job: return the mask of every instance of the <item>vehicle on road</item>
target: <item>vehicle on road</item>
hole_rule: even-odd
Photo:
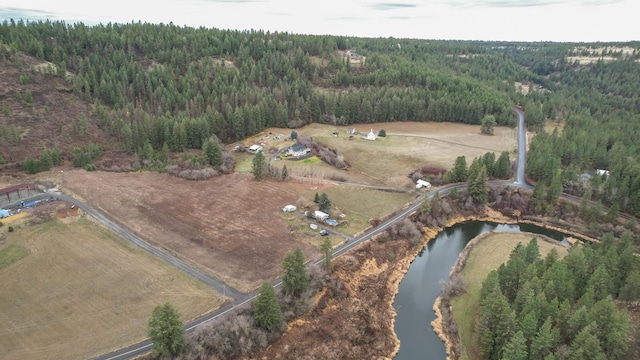
[[[318,233],[322,236],[326,236],[329,235],[328,231],[323,229],[324,230],[322,230]]]

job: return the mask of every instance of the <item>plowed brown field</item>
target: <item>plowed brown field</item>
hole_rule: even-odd
[[[222,176],[203,181],[189,181],[165,174],[148,172],[132,173],[87,172],[83,170],[64,172],[61,182],[61,190],[73,194],[135,233],[145,240],[201,268],[205,271],[242,291],[247,291],[258,287],[262,281],[278,278],[281,261],[287,252],[299,246],[308,258],[315,252],[314,247],[295,238],[280,214],[283,205],[296,203],[298,195],[290,188],[296,184],[267,181],[256,182],[250,174],[234,174]]]

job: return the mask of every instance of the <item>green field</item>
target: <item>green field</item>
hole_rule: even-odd
[[[525,246],[535,235],[508,233],[494,233],[487,236],[474,246],[469,255],[462,273],[466,287],[466,293],[452,300],[454,318],[458,326],[462,347],[461,359],[470,359],[477,360],[474,349],[475,319],[479,310],[480,289],[485,278],[492,270],[496,270],[500,265],[508,260],[511,252],[520,241]],[[554,248],[558,251],[559,259],[567,255],[567,248],[561,245],[538,240],[538,245],[541,256],[544,258],[549,251]]]

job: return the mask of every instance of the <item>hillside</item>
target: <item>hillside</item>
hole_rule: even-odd
[[[107,130],[99,127],[91,105],[74,94],[72,73],[66,79],[47,74],[48,64],[26,55],[18,53],[4,58],[0,63],[0,99],[2,110],[0,117],[0,155],[8,164],[0,166],[3,172],[11,172],[20,171],[20,162],[29,157],[38,158],[43,150],[50,150],[57,146],[62,152],[64,158],[69,159],[74,147],[92,143],[101,145],[105,153],[114,148],[114,143]]]
[[[57,144],[66,155],[75,142],[110,144],[128,154],[141,153],[147,143],[158,152],[165,145],[172,152],[200,148],[212,134],[225,143],[243,139],[270,127],[295,128],[312,122],[345,125],[356,123],[397,121],[445,121],[479,124],[484,115],[494,115],[499,125],[512,124],[513,82],[526,79],[525,69],[477,44],[445,41],[431,43],[415,40],[371,39],[267,33],[259,31],[243,32],[146,24],[112,24],[89,27],[79,24],[70,25],[58,22],[0,23],[0,41],[4,80],[7,86],[1,132],[3,141],[14,147],[6,156],[10,162],[21,162],[28,156],[37,156],[44,147],[33,138],[47,138],[46,146]],[[32,93],[33,105],[13,96],[18,91]],[[46,61],[52,64],[50,74],[41,74],[35,65]],[[23,113],[31,115],[33,121],[25,121]],[[114,137],[104,141],[107,129]],[[61,91],[67,98],[55,98]],[[35,124],[44,125],[36,131]],[[96,131],[99,123],[103,133]],[[28,152],[18,150],[29,146]]]

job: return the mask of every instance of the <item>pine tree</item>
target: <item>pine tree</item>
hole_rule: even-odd
[[[264,156],[260,150],[254,157],[252,161],[252,171],[255,179],[259,181],[263,179],[265,177],[266,173],[266,161]]]
[[[545,186],[543,181],[538,181],[534,187],[532,197],[534,201],[536,207],[540,207],[544,204],[545,194]]]
[[[546,198],[549,203],[553,205],[557,203],[559,196],[563,193],[562,178],[562,172],[558,171],[553,177],[551,181],[550,185],[548,189]]]
[[[293,140],[297,139],[298,137],[298,133],[294,130],[292,130],[290,135],[290,139]]]
[[[296,250],[287,254],[282,264],[282,285],[284,293],[296,296],[300,294],[306,290],[308,282],[308,277],[304,262],[304,257],[300,248],[296,248]]]
[[[510,167],[509,152],[504,150],[499,157],[494,167],[494,177],[501,179],[507,179],[510,174]]]
[[[636,302],[640,301],[640,270],[634,270],[628,275],[625,283],[622,287],[620,291],[620,300],[627,301],[632,301]]]
[[[211,137],[206,141],[205,141],[202,147],[203,153],[208,163],[215,168],[219,169],[221,166],[223,161],[222,158],[222,150],[217,138]]]
[[[582,329],[571,344],[568,355],[565,359],[572,360],[605,360],[606,357],[602,350],[599,339],[595,334],[595,331],[597,326],[595,323],[591,323]]]
[[[531,360],[542,360],[555,349],[559,341],[559,331],[556,329],[552,329],[552,320],[550,316],[538,330],[536,335],[533,339],[530,348],[530,356]]]
[[[319,199],[318,206],[320,211],[327,213],[329,213],[332,205],[330,200],[327,194],[323,192],[320,196]]]
[[[184,335],[184,331],[181,327],[180,315],[170,304],[166,303],[164,305],[158,306],[153,310],[152,315],[148,323],[148,336],[154,344],[154,353],[160,356],[167,356],[174,357],[182,352],[186,345],[186,341]]]
[[[281,178],[283,181],[288,179],[289,175],[287,166],[285,164],[282,169],[281,176]]]
[[[331,264],[333,253],[333,247],[331,242],[329,238],[325,236],[325,239],[321,245],[320,249],[322,254],[324,255],[324,259],[323,263],[325,267],[329,272],[330,274],[331,270]]]
[[[278,300],[277,296],[273,287],[267,280],[262,285],[259,294],[256,299],[253,306],[253,311],[254,317],[258,325],[270,332],[272,332],[279,329],[284,319]]]
[[[320,202],[319,192],[318,194],[316,191],[313,202],[317,204],[321,203]]]
[[[488,182],[486,169],[484,165],[482,165],[480,170],[474,178],[469,181],[468,186],[468,190],[470,195],[473,199],[475,203],[480,204],[486,204],[488,200]]]
[[[504,347],[502,355],[502,360],[528,360],[529,356],[528,355],[526,341],[525,337],[522,332],[523,331],[518,331]]]
[[[454,168],[450,171],[452,171],[452,175],[451,182],[463,182],[467,181],[468,173],[467,165],[465,156],[460,156],[455,159]]]

